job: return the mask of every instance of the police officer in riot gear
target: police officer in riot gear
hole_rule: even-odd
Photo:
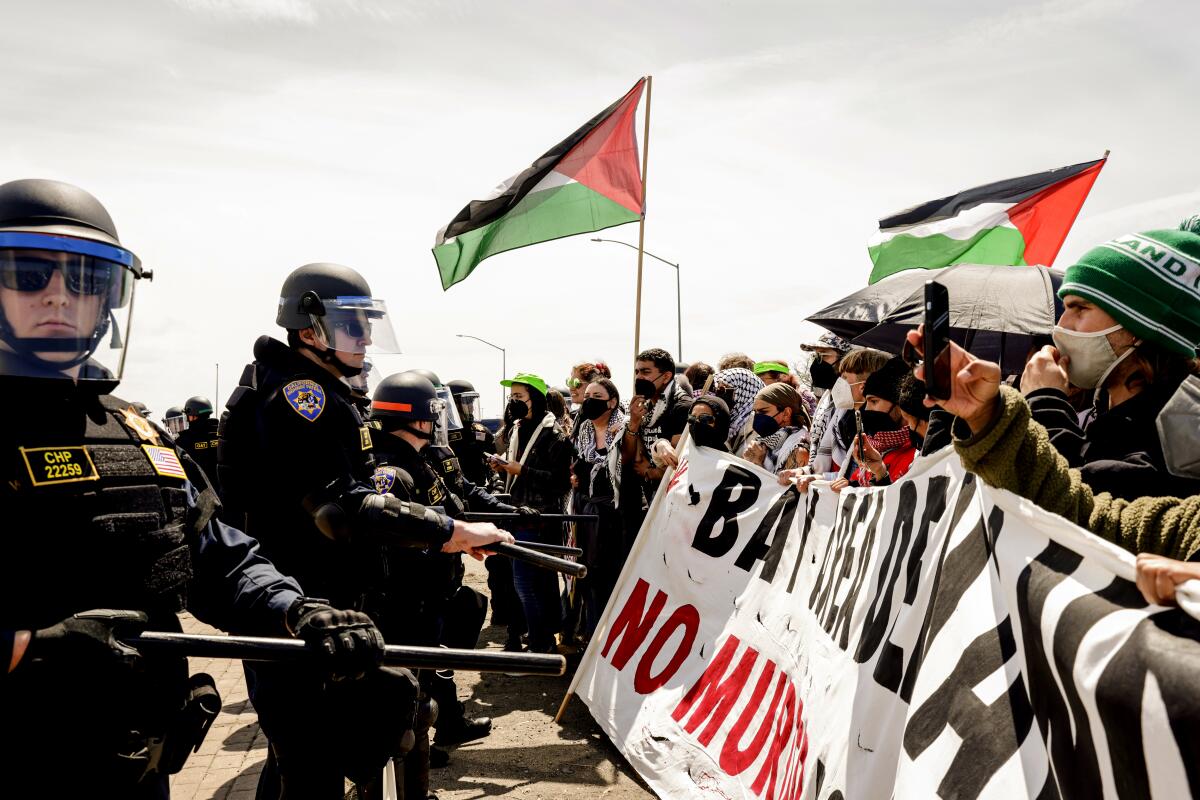
[[[184,406],[184,413],[187,423],[187,428],[176,437],[177,444],[189,453],[204,471],[219,493],[220,487],[216,472],[218,437],[218,421],[213,418],[213,405],[207,397],[195,396],[188,399]]]
[[[537,515],[535,510],[505,504],[464,477],[453,451],[445,445],[445,433],[453,427],[448,421],[448,394],[429,370],[416,369],[388,377],[373,392],[371,418],[377,428],[373,434],[377,456],[382,466],[376,469],[377,490],[444,507],[450,516],[458,516],[466,510]],[[428,569],[423,569],[426,585],[422,590],[438,632],[438,643],[452,647],[475,648],[486,617],[486,597],[463,584],[464,573],[461,556],[437,557]],[[439,673],[444,681],[430,691],[439,704],[436,744],[450,746],[486,736],[490,729],[490,719],[468,720],[447,673]]]
[[[188,426],[186,417],[182,408],[175,406],[171,406],[164,414],[162,423],[165,430],[178,441],[178,437]]]
[[[303,598],[297,582],[280,574],[249,537],[214,520],[217,498],[194,461],[128,403],[109,394],[121,379],[134,286],[151,275],[119,240],[110,215],[94,197],[73,185],[47,180],[21,180],[0,185],[0,386],[6,398],[6,413],[0,417],[0,505],[7,535],[0,537],[0,703],[7,735],[0,751],[0,777],[6,796],[167,797],[169,774],[178,771],[214,716],[203,709],[220,705],[211,677],[189,674],[186,658],[141,654],[120,639],[144,629],[180,631],[177,614],[186,607],[200,619],[225,630],[246,634],[302,636],[327,660],[317,673],[337,677],[364,673],[382,657],[382,637],[367,616]]]
[[[479,394],[470,382],[460,379],[447,382],[463,427],[448,434],[449,443],[455,454],[465,477],[476,485],[485,486],[491,481],[493,473],[488,467],[486,456],[495,453],[495,436],[481,421]]]
[[[386,587],[386,555],[388,547],[403,546],[479,555],[489,543],[513,539],[492,525],[455,522],[430,508],[375,492],[371,437],[343,379],[359,374],[369,346],[381,352],[397,351],[385,304],[373,296],[365,279],[350,267],[316,262],[294,270],[282,284],[276,322],[287,331],[287,344],[264,335],[254,345],[255,361],[246,368],[221,423],[218,473],[230,514],[261,542],[263,553],[299,579],[307,592],[356,608]],[[365,767],[354,758],[364,747],[378,751],[379,743],[393,739],[396,725],[412,727],[415,721],[385,699],[396,686],[386,681],[349,699],[333,685],[265,665],[247,666],[248,689],[271,745],[258,796],[274,797],[278,781],[286,792],[300,786],[307,796],[341,796],[342,778]],[[415,699],[415,684],[408,675],[409,703]],[[347,744],[355,736],[363,745]]]

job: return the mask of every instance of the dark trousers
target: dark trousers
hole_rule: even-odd
[[[561,611],[557,573],[520,561],[513,561],[512,566],[514,586],[524,612],[529,635],[529,649],[535,652],[547,652],[553,649],[556,643],[555,636],[561,628]],[[527,530],[513,530],[513,534],[519,543],[529,541],[561,544],[562,534]]]

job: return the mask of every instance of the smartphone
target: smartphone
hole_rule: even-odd
[[[951,392],[949,297],[947,287],[933,280],[925,282],[924,299],[924,378],[926,386],[926,395],[930,398],[938,400],[949,400]]]
[[[860,410],[855,407],[854,411],[856,430],[856,443],[861,446],[865,440],[865,433]],[[851,450],[851,454],[854,454],[855,449],[852,445]],[[863,450],[865,453],[865,446]]]
[[[496,463],[501,465],[508,464],[507,459],[498,455],[492,454],[488,454],[487,459],[493,463]]]

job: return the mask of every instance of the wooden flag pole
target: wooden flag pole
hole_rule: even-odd
[[[634,358],[640,351],[640,337],[642,292],[644,244],[648,159],[652,81],[652,76],[646,76],[646,83],[642,170],[642,211],[639,227],[637,273],[634,349]]]

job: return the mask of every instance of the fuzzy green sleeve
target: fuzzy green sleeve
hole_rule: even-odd
[[[1020,393],[1008,387],[1001,387],[1000,412],[989,428],[965,440],[956,439],[955,446],[965,467],[993,486],[1011,491],[1030,500],[1042,508],[1057,514],[1134,553],[1147,552],[1186,560],[1200,548],[1200,495],[1181,500],[1171,497],[1144,497],[1133,501],[1115,500],[1107,493],[1096,495],[1082,482],[1079,471],[1068,467],[1067,462],[1054,448],[1045,429],[1031,419],[1029,407]]]

